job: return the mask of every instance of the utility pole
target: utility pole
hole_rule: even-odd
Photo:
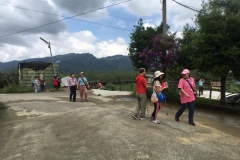
[[[167,1],[166,3],[167,0],[162,0],[162,18],[163,32],[163,36],[166,36],[167,34],[167,21],[166,23],[167,19],[167,4],[166,6]],[[163,68],[164,76],[163,78],[166,82],[167,78],[166,79],[167,75],[166,77],[167,73],[167,69]],[[163,54],[166,55],[167,53],[167,51],[163,51]]]
[[[163,35],[166,35],[167,31],[167,23],[166,25],[167,17],[167,9],[166,5],[167,1],[166,3],[167,0],[162,0],[162,17],[163,31]]]
[[[48,43],[48,48],[50,49],[50,53],[52,62],[52,68],[54,76],[56,76],[54,68],[53,64],[54,66],[53,62],[53,58],[52,55],[51,46],[50,42],[48,42],[42,38],[40,36],[40,39],[46,43],[47,45]]]

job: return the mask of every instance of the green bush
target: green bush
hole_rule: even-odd
[[[220,105],[220,101],[218,100],[205,98],[197,97],[196,102],[197,103],[206,104],[210,105],[219,106]]]
[[[117,90],[117,86],[111,83],[106,84],[103,88],[104,90],[108,90],[113,91]]]
[[[4,103],[0,102],[0,110],[8,109],[7,108],[7,107]]]
[[[179,90],[178,89],[174,89],[168,88],[169,89],[165,89],[164,92],[167,98],[173,100],[179,100],[180,99]]]
[[[12,84],[14,85],[10,85],[6,87],[5,87],[2,89],[0,89],[0,93],[29,93],[34,92],[34,88],[29,88],[18,86],[20,85]]]

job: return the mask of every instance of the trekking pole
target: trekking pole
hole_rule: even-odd
[[[167,101],[165,100],[166,105],[165,109],[166,107],[166,114],[168,117],[167,106]]]
[[[146,104],[146,109],[148,114],[148,104]]]

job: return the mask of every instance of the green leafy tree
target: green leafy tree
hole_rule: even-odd
[[[183,34],[183,39],[181,42],[181,48],[182,56],[184,56],[190,60],[191,67],[199,70],[204,72],[209,71],[216,76],[221,77],[221,105],[225,105],[225,89],[226,78],[231,70],[235,77],[239,77],[240,55],[240,35],[239,37],[240,29],[240,0],[210,0],[207,2],[203,2],[201,11],[196,15],[195,23],[197,27],[192,27],[188,25],[185,26]]]
[[[179,45],[178,38],[175,37],[175,33],[167,36],[166,36],[159,34],[156,35],[153,39],[153,44],[152,49],[144,49],[139,55],[139,57],[143,59],[142,62],[148,66],[150,66],[150,71],[153,72],[157,70],[167,71],[166,70],[167,68],[173,65],[176,61],[178,57]]]
[[[139,57],[139,53],[142,52],[143,52],[143,50],[147,48],[150,49],[152,48],[153,43],[152,39],[158,34],[162,34],[162,25],[161,25],[156,28],[149,27],[145,28],[143,25],[143,22],[141,18],[140,19],[138,22],[138,25],[134,25],[134,29],[132,33],[130,35],[130,40],[131,40],[129,48],[129,56],[135,69],[142,67],[146,68],[148,70],[150,66],[147,65],[143,63],[141,58]],[[166,27],[169,28],[169,26]]]
[[[18,76],[17,72],[13,69],[12,70],[8,70],[1,72],[0,73],[0,88],[3,88],[8,86],[12,84],[18,84]]]

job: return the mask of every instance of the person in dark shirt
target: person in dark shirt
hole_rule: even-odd
[[[77,83],[78,83],[75,77],[74,73],[72,73],[70,78],[68,80],[68,90],[70,90],[70,98],[69,96],[70,101],[75,102],[76,102],[76,95]]]
[[[43,76],[41,80],[40,79],[41,90],[44,91],[45,89],[45,80]]]

